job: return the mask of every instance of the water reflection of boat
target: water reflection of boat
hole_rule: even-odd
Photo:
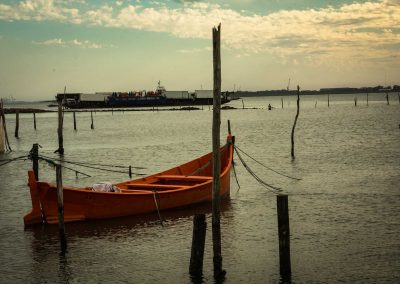
[[[80,188],[64,187],[64,218],[65,222],[112,218],[125,216],[149,214],[157,211],[181,207],[212,200],[212,153],[207,154],[177,167],[147,177],[116,184],[105,188],[101,192],[95,191],[91,188]],[[32,211],[24,217],[25,226],[45,222],[52,224],[58,223],[57,186],[46,182],[36,181],[33,171],[29,171],[29,184],[32,202]],[[221,196],[228,196],[230,192],[230,170],[233,152],[233,137],[229,135],[226,144],[221,149],[221,170],[220,177],[221,181],[220,192]]]

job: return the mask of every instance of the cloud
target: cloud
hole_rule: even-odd
[[[346,62],[363,62],[367,59],[392,58],[395,62],[400,63],[400,0],[382,0],[347,4],[337,7],[329,7],[318,9],[296,10],[283,10],[265,15],[240,12],[226,7],[201,1],[177,1],[185,4],[177,8],[169,8],[165,5],[141,6],[140,3],[125,5],[114,4],[99,6],[79,5],[66,1],[61,2],[50,0],[26,0],[12,5],[0,4],[0,20],[7,21],[27,20],[34,21],[53,21],[91,26],[102,26],[112,28],[127,28],[152,32],[164,32],[180,38],[211,39],[211,28],[222,22],[222,39],[223,47],[241,54],[269,53],[281,57],[289,58],[288,62],[293,62],[292,57],[297,57],[296,62],[300,60],[314,64],[331,64],[339,61]]]
[[[79,41],[81,40],[75,39],[68,41],[66,41],[60,38],[53,38],[55,39],[50,39],[42,41],[34,41],[31,43],[38,45],[50,46],[69,47],[77,47],[87,49],[98,49],[103,48],[108,46],[96,43],[91,42],[87,40]]]
[[[184,49],[177,50],[179,51],[177,52],[189,54],[205,52],[209,52],[213,49],[209,46],[201,48]]]

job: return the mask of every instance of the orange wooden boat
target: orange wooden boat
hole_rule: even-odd
[[[212,152],[199,158],[168,170],[143,178],[115,184],[120,192],[97,192],[88,187],[84,188],[64,187],[63,193],[64,207],[64,221],[68,222],[111,218],[152,213],[158,210],[164,210],[186,206],[193,204],[212,200]],[[54,224],[58,223],[57,185],[40,181],[36,181],[34,173],[31,169],[28,173],[29,179],[29,185],[32,202],[32,211],[24,217],[24,225],[30,225],[44,223]],[[222,197],[229,196],[230,190],[230,170],[233,152],[233,136],[228,136],[226,145],[221,148],[221,180],[220,193]]]

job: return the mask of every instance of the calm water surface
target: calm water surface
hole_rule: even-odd
[[[280,97],[243,99],[246,109],[222,111],[221,141],[225,140],[226,122],[230,118],[238,146],[266,165],[292,176],[301,177],[301,181],[290,180],[273,173],[247,159],[249,166],[266,181],[282,188],[289,196],[291,229],[292,283],[400,283],[400,107],[396,93],[391,96],[391,104],[387,106],[383,94],[370,94],[368,107],[365,95],[358,95],[358,106],[354,107],[354,95],[331,95],[329,109],[325,96],[303,97],[296,132],[296,160],[292,162],[290,156],[290,135],[295,113],[295,98],[284,98],[283,109]],[[23,217],[31,208],[29,192],[26,183],[30,161],[19,161],[0,167],[0,283],[191,283],[188,273],[192,232],[192,214],[207,212],[208,227],[204,265],[204,283],[212,283],[212,252],[210,207],[206,205],[164,213],[165,227],[160,226],[156,215],[94,222],[66,224],[68,250],[65,256],[60,255],[57,225],[24,229]],[[69,160],[146,167],[139,172],[148,174],[172,167],[211,151],[211,135],[212,113],[206,106],[200,111],[179,111],[94,113],[95,130],[90,130],[90,113],[77,113],[78,131],[74,131],[71,113],[65,114],[64,135],[65,159]],[[255,182],[236,158],[238,179],[241,186],[239,191],[232,174],[230,200],[223,203],[221,220],[223,265],[227,272],[226,283],[280,283],[277,235],[276,196]],[[7,124],[13,153],[1,155],[0,159],[7,159],[27,154],[35,142],[41,144],[41,154],[56,157],[53,152],[57,147],[57,119],[54,113],[37,114],[37,131],[33,130],[32,114],[20,114],[20,139],[14,139],[15,115],[7,115]],[[63,184],[88,186],[99,181],[119,182],[128,179],[128,174],[111,173],[79,168],[93,177],[75,177],[75,172],[63,171]],[[40,179],[55,181],[55,172],[51,166],[40,163]],[[229,104],[241,108],[241,99]],[[274,107],[273,111],[265,110],[269,103]]]

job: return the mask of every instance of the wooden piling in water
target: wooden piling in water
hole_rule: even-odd
[[[192,243],[190,263],[189,272],[191,276],[197,278],[202,276],[203,264],[204,252],[206,232],[207,225],[206,223],[205,214],[196,214],[193,219],[193,228]]]
[[[291,136],[291,155],[292,159],[295,159],[294,150],[294,133],[297,122],[298,116],[299,116],[300,100],[300,88],[301,87],[297,86],[297,111],[294,122],[292,129]]]
[[[328,93],[328,100],[327,98],[328,107],[330,107],[330,97]]]
[[[356,108],[357,106],[357,97],[354,97],[354,102]]]
[[[288,199],[288,195],[277,195],[277,209],[278,225],[279,247],[280,271],[281,276],[287,276],[291,274],[290,246],[290,229],[289,220]]]
[[[34,129],[35,131],[37,129],[36,120],[36,115],[35,111],[33,111],[33,115]]]
[[[5,141],[5,150],[12,151],[9,141],[8,136],[6,125],[6,121],[3,106],[3,101],[4,100],[0,99],[0,115],[1,117],[0,122],[0,127],[2,127],[3,131],[3,133]]]
[[[220,111],[221,103],[221,65],[220,42],[220,38],[221,24],[219,24],[218,28],[212,28],[213,42],[213,76],[214,80],[213,97],[213,119],[212,130],[213,152],[212,158],[213,170],[212,197],[212,227],[213,249],[214,278],[217,280],[223,279],[226,273],[222,268],[221,240],[220,219],[220,171],[221,167],[220,138],[220,131],[221,115]]]
[[[283,98],[281,98],[281,105],[283,110],[283,104],[284,106],[283,99]]]
[[[32,166],[34,173],[36,181],[39,181],[39,165],[38,161],[39,153],[39,145],[38,143],[34,143],[32,149]]]
[[[367,99],[366,97],[367,103],[367,107],[369,104],[369,93],[367,93]]]
[[[63,191],[62,178],[62,170],[61,165],[57,164],[56,167],[56,172],[57,192],[58,213],[59,237],[60,235],[61,251],[65,253],[67,246],[67,242],[65,234],[64,215]]]
[[[388,92],[386,92],[386,95],[387,105],[391,104],[389,102],[389,96]]]
[[[242,109],[244,109],[245,108],[243,99],[241,99],[242,103]]]
[[[15,115],[16,113],[16,118],[15,133],[15,138],[19,138],[19,110],[16,110]]]
[[[91,129],[94,129],[93,114],[93,113],[91,110]]]
[[[76,131],[77,130],[76,123],[76,114],[74,110],[73,115],[73,120],[74,130]]]
[[[58,152],[61,156],[62,155],[64,154],[63,139],[63,120],[62,107],[62,103],[61,99],[58,103],[58,142],[59,146],[57,150],[54,152]]]

